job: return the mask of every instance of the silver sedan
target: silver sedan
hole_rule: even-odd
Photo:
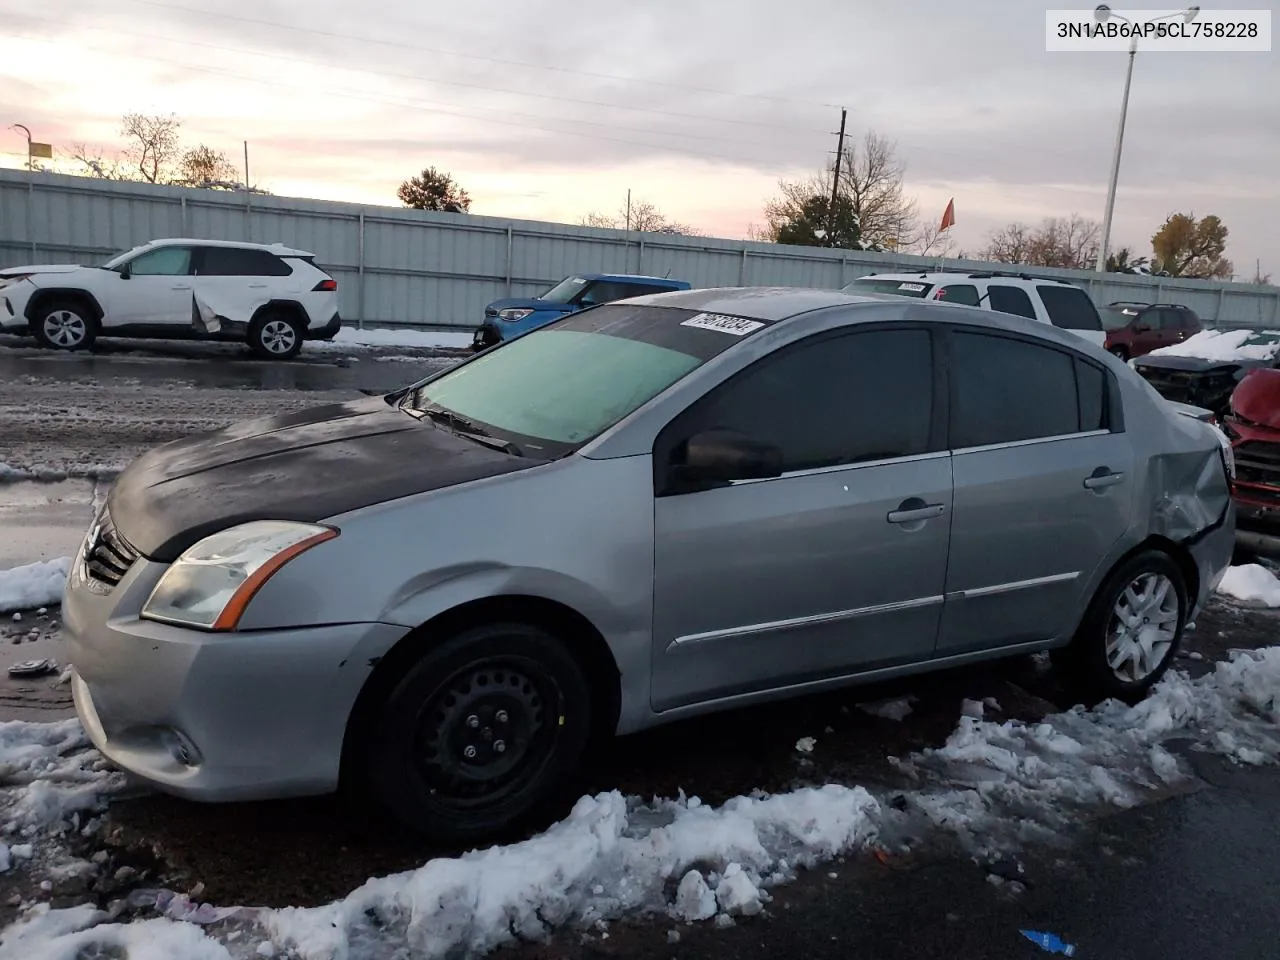
[[[1230,563],[1234,527],[1227,462],[1212,427],[1175,412],[1123,363],[1068,331],[970,307],[806,290],[739,289],[663,294],[591,308],[491,349],[392,395],[247,422],[152,449],[121,474],[86,538],[65,590],[75,700],[86,731],[106,756],[156,788],[205,802],[315,794],[346,784],[366,791],[408,825],[443,840],[468,843],[538,814],[594,735],[624,734],[696,714],[960,664],[1047,649],[1082,698],[1140,698],[1168,667],[1185,627]]]

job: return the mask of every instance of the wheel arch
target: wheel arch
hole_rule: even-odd
[[[467,601],[442,612],[405,634],[377,663],[358,694],[347,721],[342,746],[340,781],[348,785],[357,774],[360,746],[373,723],[377,709],[411,665],[435,644],[462,630],[488,623],[515,622],[541,627],[562,638],[583,669],[592,695],[592,740],[607,737],[616,730],[621,708],[621,672],[604,636],[587,617],[566,604],[540,596],[517,594],[485,597]]]
[[[23,314],[30,324],[35,324],[40,310],[51,302],[63,300],[71,300],[79,302],[88,308],[94,321],[100,323],[104,316],[104,311],[93,293],[82,288],[54,287],[49,288],[41,287],[29,298]]]
[[[1184,545],[1162,535],[1152,534],[1126,551],[1109,564],[1098,579],[1088,602],[1091,603],[1116,570],[1139,554],[1153,550],[1167,555],[1178,568],[1183,578],[1189,610],[1194,606],[1199,595],[1200,585],[1200,571],[1189,549]],[[1080,616],[1082,623],[1084,613]]]
[[[281,314],[287,315],[298,323],[301,331],[305,332],[310,327],[310,319],[306,311],[301,304],[294,300],[282,299],[272,299],[263,304],[256,309],[249,320],[250,327],[267,316]]]

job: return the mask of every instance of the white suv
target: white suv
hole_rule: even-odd
[[[276,360],[296,356],[304,340],[332,339],[341,327],[336,280],[315,265],[313,254],[283,246],[187,239],[158,239],[116,256],[97,267],[71,265],[40,265],[0,269],[0,330],[31,334],[45,347],[67,350],[88,349],[98,336],[245,341],[259,355]]]
[[[1101,347],[1105,345],[1106,333],[1099,314],[1088,294],[1078,286],[1062,281],[1014,273],[941,271],[929,273],[872,274],[854,281],[843,288],[844,292],[893,295],[958,303],[1023,317],[1069,330]]]

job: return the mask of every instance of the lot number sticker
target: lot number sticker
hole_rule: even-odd
[[[913,292],[919,292],[925,290],[925,284],[903,282],[900,284],[898,289]]]
[[[680,325],[717,331],[735,336],[743,336],[759,329],[766,325],[761,322],[733,316],[715,314],[701,313],[682,322]]]

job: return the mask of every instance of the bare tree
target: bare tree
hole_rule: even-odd
[[[131,113],[124,115],[120,134],[126,138],[126,145],[123,156],[127,164],[136,169],[140,179],[150,183],[166,183],[172,181],[172,170],[182,155],[180,132],[181,121],[173,114],[166,116]]]
[[[106,157],[100,148],[81,142],[72,144],[68,151],[70,158],[84,166],[84,175],[109,180],[125,180],[129,178],[122,169],[119,158]]]
[[[589,213],[582,217],[580,223],[584,226],[606,229],[629,229],[633,231],[675,235],[697,236],[702,234],[696,228],[670,219],[649,201],[640,200],[632,203],[629,209],[624,205],[616,214],[612,215],[596,211]]]
[[[847,197],[858,220],[863,242],[893,240],[900,249],[908,248],[918,243],[917,201],[905,196],[903,183],[907,165],[898,155],[895,143],[869,129],[861,142],[846,146],[841,166],[840,193]]]
[[[920,224],[917,229],[914,242],[910,251],[918,255],[925,256],[946,257],[951,256],[955,243],[954,239],[948,231],[941,229],[941,224],[929,222]]]
[[[987,259],[1000,262],[1075,269],[1086,269],[1096,258],[1099,244],[1100,226],[1095,222],[1074,214],[1065,218],[1046,218],[1038,228],[1019,223],[1012,223],[992,233],[983,256]]]

